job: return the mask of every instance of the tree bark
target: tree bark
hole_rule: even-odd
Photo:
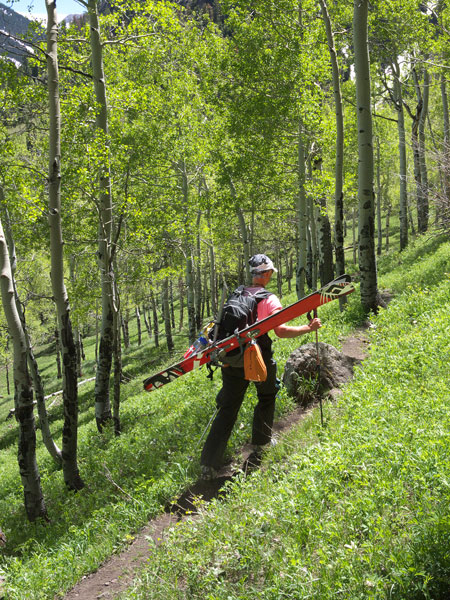
[[[121,395],[121,385],[123,380],[122,363],[121,333],[120,318],[120,298],[116,284],[114,282],[115,288],[115,294],[117,305],[117,309],[114,313],[114,319],[113,323],[114,327],[114,342],[113,349],[114,371],[113,411],[113,415],[114,431],[116,436],[119,436],[121,432],[120,407]]]
[[[309,289],[312,289],[313,285],[313,278],[317,279],[317,275],[315,267],[316,265],[314,264],[317,259],[317,257],[313,255],[312,238],[311,228],[309,225],[307,228],[307,251],[306,270],[305,274],[306,278],[306,284]],[[310,213],[310,202],[308,197],[307,201],[308,205],[308,216]]]
[[[238,218],[239,228],[242,242],[244,266],[244,285],[250,285],[251,281],[251,277],[249,261],[250,257],[250,246],[247,226],[242,208],[239,203],[234,183],[230,175],[229,182],[231,194]]]
[[[449,110],[447,93],[446,88],[446,82],[445,75],[443,72],[441,75],[440,87],[443,111],[444,154],[444,166],[447,166],[446,170],[445,187],[444,191],[445,195],[448,195],[450,188],[448,177],[448,164],[450,161],[449,157],[450,149],[450,127]]]
[[[251,283],[250,264],[249,266],[250,254],[250,246],[247,225],[245,221],[245,217],[242,208],[237,204],[237,213],[243,249],[244,273],[244,281],[245,285],[249,285]]]
[[[77,376],[82,378],[82,353],[83,355],[82,347],[82,343],[80,331],[78,326],[74,326],[74,337],[76,349],[77,365]],[[72,255],[70,258],[70,278],[73,285],[76,283],[75,260],[75,256]]]
[[[376,261],[374,231],[375,210],[374,203],[374,173],[370,75],[368,45],[368,30],[367,26],[368,12],[368,0],[355,0],[353,18],[353,40],[355,59],[358,144],[358,222],[359,244],[359,267],[361,275],[361,299],[363,307],[367,312],[372,311],[376,312],[378,308],[377,271]]]
[[[282,282],[283,274],[281,256],[280,250],[280,246],[278,242],[276,242],[275,249],[276,264],[278,265],[277,276],[276,278],[277,282],[277,292],[280,299],[282,298]]]
[[[62,466],[62,452],[55,443],[51,434],[45,400],[44,388],[38,365],[34,354],[32,345],[26,324],[25,316],[15,283],[16,258],[15,247],[9,217],[8,209],[5,209],[5,234],[9,251],[12,281],[14,288],[14,294],[16,307],[20,320],[24,334],[27,351],[28,366],[30,371],[33,383],[39,419],[39,424],[42,434],[42,438],[45,446],[57,465]],[[0,186],[0,204],[3,200],[3,191]],[[8,393],[9,395],[9,381],[7,373]]]
[[[318,225],[318,236],[319,258],[319,274],[322,287],[334,279],[333,250],[331,235],[331,227],[329,218],[327,212],[327,208],[325,204],[325,199],[324,197],[318,210],[319,214],[317,219]]]
[[[126,309],[125,314],[124,316],[123,310],[119,312],[121,316],[120,321],[122,332],[124,347],[128,348],[130,344],[129,327],[129,313],[128,309]]]
[[[155,297],[153,291],[151,291],[150,296],[151,304],[153,319],[153,325],[154,335],[155,347],[158,348],[159,346],[159,332],[158,315]]]
[[[98,364],[99,336],[99,314],[98,303],[98,299],[96,299],[95,323],[95,363]]]
[[[27,364],[27,351],[25,337],[15,303],[13,281],[8,250],[1,220],[0,222],[0,288],[4,313],[13,345],[14,361],[15,415],[19,425],[18,456],[19,467],[24,493],[24,503],[27,517],[31,522],[40,517],[47,518],[47,512],[40,483],[40,477],[36,459],[36,446],[35,423],[33,408],[33,390]]]
[[[319,255],[318,266],[319,264],[319,275],[322,287],[334,279],[333,248],[331,233],[331,226],[328,211],[326,198],[324,194],[321,194],[314,212],[311,213],[311,217],[314,221],[314,224],[310,224],[312,231],[317,221],[317,234],[312,236],[312,238],[317,237],[317,244]],[[312,172],[322,173],[322,160],[317,160]],[[312,289],[317,289],[317,278],[316,276]]]
[[[443,111],[443,128],[444,132],[443,149],[441,163],[441,168],[443,175],[442,179],[443,181],[442,198],[438,206],[436,217],[438,223],[441,223],[444,228],[448,228],[450,221],[450,125],[448,99],[447,95],[445,74],[442,72],[440,86]]]
[[[318,235],[317,229],[319,222],[319,210],[318,205],[312,194],[308,193],[306,198],[308,215],[307,222],[307,266],[306,279],[309,289],[317,289],[318,274],[320,255]],[[312,165],[311,154],[309,153],[307,164],[308,164],[308,177],[315,185],[316,181],[316,167]]]
[[[344,151],[344,127],[342,97],[340,82],[340,75],[332,28],[327,5],[326,0],[319,0],[323,18],[324,20],[332,68],[332,74],[333,90],[335,109],[336,133],[335,187],[335,219],[334,230],[335,238],[334,242],[336,262],[336,276],[345,274],[344,234],[343,229],[344,214],[343,216],[343,173]]]
[[[163,298],[164,316],[165,332],[167,345],[169,353],[172,353],[174,350],[174,346],[172,334],[171,317],[169,301],[169,292],[168,290],[169,286],[169,282],[167,276],[163,281]]]
[[[305,187],[305,155],[303,125],[301,119],[299,123],[297,147],[297,178],[298,182],[297,203],[297,218],[298,240],[298,259],[296,277],[296,285],[297,297],[300,299],[305,296],[306,271],[307,253],[307,207]]]
[[[51,277],[52,289],[57,315],[62,357],[64,419],[62,445],[62,455],[64,480],[68,488],[74,490],[82,489],[84,485],[79,473],[77,457],[78,419],[77,356],[72,327],[69,301],[64,281],[64,259],[61,214],[60,189],[61,185],[60,158],[60,110],[57,47],[57,38],[58,32],[55,1],[46,0],[47,16],[47,59],[50,139],[49,144],[49,215],[51,262]]]
[[[147,306],[143,306],[143,316],[144,322],[149,338],[153,337],[152,336],[151,316],[150,318],[148,315],[148,308]]]
[[[184,321],[184,282],[182,277],[180,277],[179,280],[178,284],[179,298],[179,311],[180,309],[179,318],[179,322],[178,331],[181,331],[183,327]]]
[[[170,307],[171,323],[172,329],[175,329],[176,324],[175,323],[175,307],[173,289],[173,280],[169,278],[169,299]]]
[[[55,353],[57,373],[57,379],[62,379],[61,356],[60,334],[59,331],[58,324],[56,321],[56,326],[54,334],[55,340]]]
[[[139,306],[135,306],[135,311],[137,330],[137,338],[138,346],[141,346],[142,342],[142,336],[141,319],[141,315],[140,311]]]
[[[428,112],[430,80],[428,70],[424,68],[423,75],[422,109],[420,115],[418,129],[419,159],[419,164],[421,183],[418,208],[418,227],[419,233],[424,233],[428,230],[429,212],[429,202],[428,175],[426,159],[426,152],[425,129]],[[419,85],[418,80],[416,85]]]
[[[102,431],[104,425],[112,418],[110,400],[110,380],[114,342],[114,320],[117,309],[115,295],[113,257],[112,247],[113,215],[110,169],[108,154],[109,142],[106,84],[103,62],[102,47],[96,0],[87,0],[90,29],[90,39],[95,96],[97,104],[96,129],[105,146],[105,152],[99,175],[99,234],[98,257],[101,280],[102,312],[99,352],[94,393],[95,399],[95,413],[98,430]]]
[[[377,175],[376,177],[377,183],[376,204],[377,226],[377,255],[380,256],[382,252],[382,227],[381,212],[382,196],[381,175],[380,152],[380,142],[377,136],[377,154],[376,171]]]
[[[386,226],[385,239],[385,248],[386,254],[389,250],[390,246],[390,216],[392,208],[390,204],[387,208],[386,219],[386,223],[385,228]]]
[[[7,360],[6,362],[5,368],[6,374],[6,378],[7,394],[10,395],[11,391],[10,392],[10,388],[9,369],[9,364]]]
[[[286,268],[286,275],[288,283],[288,288],[289,294],[292,290],[292,286],[293,268],[293,262],[292,255],[288,253],[287,249],[285,252]]]
[[[193,243],[189,225],[189,183],[185,160],[183,159],[175,163],[175,168],[181,180],[181,185],[183,200],[183,204],[185,216],[185,239],[184,243],[185,267],[185,272],[187,299],[187,307],[189,338],[189,343],[193,343],[197,336],[198,326],[197,328],[195,293],[195,287],[194,266],[192,252]]]
[[[202,312],[202,288],[201,265],[201,242],[200,238],[201,218],[201,211],[198,211],[197,215],[196,230],[196,265],[195,288],[195,295],[196,317],[196,327],[198,332],[201,328],[202,318],[201,314]]]
[[[408,204],[407,191],[407,170],[406,147],[406,141],[402,85],[400,79],[400,71],[398,63],[394,62],[392,65],[392,70],[394,77],[393,95],[395,107],[397,111],[397,125],[399,144],[399,164],[400,190],[399,205],[400,227],[400,250],[404,250],[408,244],[408,227],[407,208]]]
[[[192,257],[190,254],[186,256],[186,279],[187,301],[188,326],[189,328],[189,341],[191,344],[196,340],[198,330],[196,326],[195,311],[195,300],[194,285],[193,264]]]
[[[211,308],[212,314],[216,316],[218,309],[218,298],[216,282],[216,276],[215,253],[212,231],[210,216],[209,211],[208,213],[207,222],[208,226],[209,238],[209,274],[210,286]]]

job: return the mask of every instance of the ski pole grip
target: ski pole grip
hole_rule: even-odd
[[[312,312],[313,316],[311,316],[311,312],[310,310],[307,314],[307,318],[309,322],[310,321],[314,318],[317,318],[317,308],[314,308]]]

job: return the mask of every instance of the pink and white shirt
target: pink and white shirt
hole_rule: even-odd
[[[263,299],[258,303],[257,316],[257,320],[259,321],[282,309],[282,305],[279,299],[275,294],[271,293],[268,297]],[[262,289],[260,286],[256,287],[252,287],[245,288],[253,294]]]

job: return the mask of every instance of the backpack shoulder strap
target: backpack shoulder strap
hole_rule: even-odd
[[[241,285],[239,286],[233,290],[231,296],[235,295],[240,296],[246,289],[244,285]]]
[[[257,302],[257,303],[273,294],[269,291],[264,288],[262,288],[254,292],[253,296]]]

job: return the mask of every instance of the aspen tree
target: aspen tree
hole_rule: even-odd
[[[60,109],[57,37],[58,33],[56,1],[46,0],[47,16],[47,59],[50,139],[49,144],[49,177],[48,181],[49,199],[49,207],[48,218],[50,230],[51,273],[52,291],[56,307],[59,336],[61,347],[62,363],[64,419],[62,446],[62,465],[65,482],[69,489],[78,490],[84,487],[78,468],[77,455],[78,422],[77,356],[70,314],[69,300],[64,281],[64,260],[61,218],[61,175],[60,126],[61,122]]]
[[[375,248],[375,209],[374,186],[374,167],[371,102],[371,88],[368,45],[368,0],[354,0],[353,27],[353,40],[355,60],[357,118],[358,138],[358,219],[359,249],[359,265],[361,276],[361,300],[365,311],[377,311],[378,305],[377,272]]]

